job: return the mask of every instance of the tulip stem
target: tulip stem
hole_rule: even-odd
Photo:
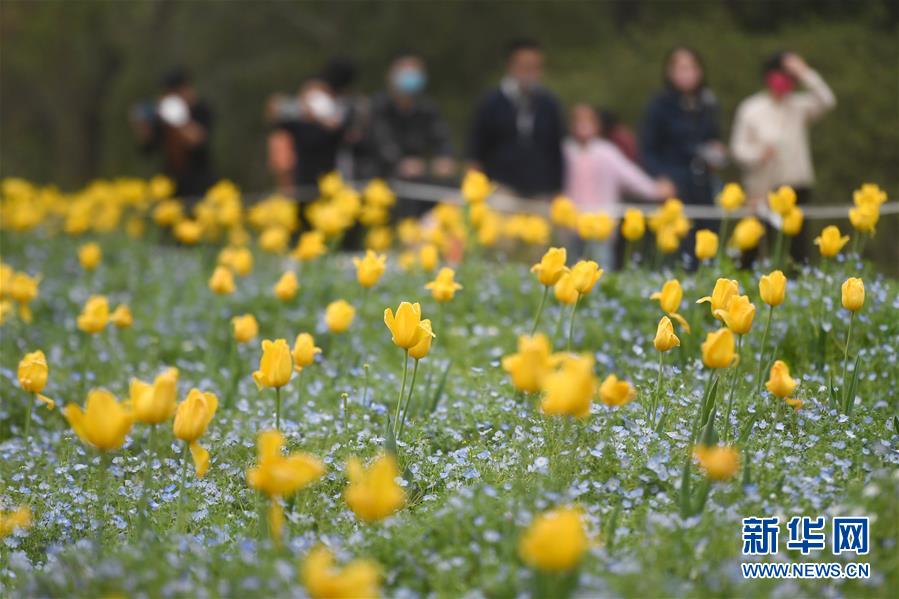
[[[729,222],[729,219],[727,213],[721,218],[718,235],[718,250],[716,259],[720,265],[720,263],[724,254],[727,230]]]
[[[280,431],[280,424],[281,402],[281,390],[280,386],[275,388],[276,400],[276,430]]]
[[[569,325],[568,337],[567,342],[567,351],[571,351],[574,324],[576,311],[581,295],[579,293],[572,308]]]
[[[731,428],[731,421],[732,407],[735,394],[735,390],[738,380],[738,371],[741,360],[742,345],[743,335],[737,335],[737,362],[732,367],[730,388],[725,419],[725,427],[724,442],[727,443],[730,438]]]
[[[652,404],[653,408],[651,416],[650,423],[655,427],[657,412],[661,397],[661,390],[663,379],[663,359],[664,353],[660,351],[659,353],[658,368],[658,374],[657,383],[655,391],[655,398]]]
[[[540,320],[549,292],[550,286],[544,286],[544,290],[541,301],[537,310],[531,332],[531,337],[535,334],[539,324]]]
[[[850,313],[850,317],[847,334],[846,344],[844,349],[843,372],[843,376],[842,374],[844,412],[848,411],[850,401],[855,399],[848,397],[849,386],[847,381],[848,359],[849,350],[851,339],[851,335],[855,312],[854,311]]]
[[[757,394],[761,394],[763,369],[766,364],[765,356],[766,352],[766,345],[773,313],[774,306],[769,304],[769,307],[762,339],[760,352],[756,375],[757,385]]]
[[[176,522],[176,532],[180,534],[183,530],[183,519],[184,505],[186,496],[185,491],[187,475],[187,460],[188,444],[185,442],[181,454],[181,460],[182,464],[180,481],[179,486],[179,492],[177,513]]]
[[[414,361],[413,373],[410,384],[410,386],[402,412],[399,428],[399,435],[403,434],[408,409],[413,393],[417,375],[418,368],[420,360],[416,359]]]
[[[403,397],[405,393],[405,389],[407,378],[409,353],[407,348],[404,353],[404,362],[402,383],[396,406],[394,421],[394,437],[395,439],[398,431],[398,422],[400,414],[400,409],[403,402]]]
[[[150,486],[152,479],[152,463],[156,456],[155,445],[155,437],[156,425],[150,425],[147,440],[147,460],[144,473],[142,493],[142,524],[148,519],[149,515],[150,493]]]
[[[784,239],[784,235],[783,231],[782,224],[780,229],[778,229],[778,233],[776,239],[773,258],[774,258],[774,263],[777,268],[781,268]]]
[[[30,438],[30,433],[32,417],[33,407],[35,399],[35,398],[30,395],[30,393],[26,403],[26,412],[24,432],[24,436],[26,440]]]

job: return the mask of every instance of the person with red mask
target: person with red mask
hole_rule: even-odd
[[[832,91],[818,73],[808,66],[798,54],[780,52],[769,58],[763,65],[765,89],[745,99],[737,108],[730,144],[731,153],[743,171],[744,188],[752,206],[766,200],[767,193],[783,185],[795,188],[798,204],[808,203],[814,182],[814,172],[809,141],[809,125],[835,107],[836,99]],[[804,256],[805,243],[800,239],[794,245],[793,257],[800,261]]]

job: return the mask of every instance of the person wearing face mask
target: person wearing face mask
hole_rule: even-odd
[[[435,102],[425,94],[427,79],[426,67],[422,57],[414,52],[406,51],[397,55],[391,63],[387,76],[387,90],[375,96],[371,104],[371,140],[378,163],[381,176],[415,180],[432,178],[443,179],[451,176],[455,170],[455,166],[449,128]]]
[[[764,89],[743,100],[737,109],[730,142],[731,154],[742,168],[744,187],[751,204],[758,205],[766,200],[767,193],[783,185],[792,186],[796,192],[798,204],[808,203],[814,182],[814,173],[809,142],[809,125],[836,106],[836,97],[818,73],[809,67],[798,54],[781,52],[772,56],[763,63]],[[805,245],[801,239],[792,245],[794,258],[803,258]],[[797,90],[797,84],[801,84],[804,90]]]
[[[305,81],[296,96],[275,96],[269,101],[268,116],[274,126],[268,140],[269,165],[276,178],[280,192],[296,196],[302,201],[312,199],[317,195],[317,182],[321,176],[337,168],[338,153],[344,143],[353,119],[353,108],[342,100],[343,93],[353,80],[356,71],[351,64],[332,59],[325,67],[320,74]]]
[[[506,57],[506,72],[498,87],[486,94],[476,107],[469,142],[468,152],[472,168],[482,170],[491,179],[522,196],[547,198],[561,190],[563,174],[562,141],[565,131],[561,107],[555,95],[542,86],[544,55],[540,45],[536,40],[522,39],[509,43]]]

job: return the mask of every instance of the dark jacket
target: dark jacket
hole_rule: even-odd
[[[394,174],[395,167],[403,158],[412,157],[427,159],[452,156],[453,151],[450,139],[450,131],[437,106],[430,98],[423,96],[416,97],[409,110],[401,110],[387,93],[381,93],[373,98],[371,112],[371,136],[382,176],[388,177]]]
[[[641,156],[646,170],[655,177],[666,176],[676,185],[680,199],[688,204],[709,204],[713,203],[712,175],[701,155],[702,146],[711,141],[720,141],[719,112],[717,101],[711,91],[706,89],[701,92],[694,106],[689,106],[683,95],[669,89],[657,94],[650,102],[645,112],[641,135]]]
[[[481,165],[490,179],[510,187],[519,194],[526,195],[548,194],[557,192],[562,188],[563,164],[561,145],[565,133],[560,105],[554,95],[545,90],[537,90],[530,98],[530,111],[532,119],[526,128],[521,126],[518,109],[506,93],[498,88],[484,96],[477,106],[469,142],[469,157]]]

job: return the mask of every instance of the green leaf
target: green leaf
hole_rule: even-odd
[[[689,517],[690,513],[691,481],[690,471],[692,456],[692,450],[690,450],[687,455],[683,468],[681,480],[680,493],[679,501],[681,514],[684,518]]]
[[[429,412],[432,413],[436,410],[443,395],[448,378],[448,375],[451,369],[453,363],[451,359],[450,361],[448,361],[432,398]]]
[[[384,446],[386,451],[395,455],[397,447],[392,424],[392,420],[389,409],[386,414],[386,427],[384,437]]]
[[[757,410],[751,417],[744,427],[736,443],[741,446],[745,444],[747,441],[759,416],[759,412]]]

